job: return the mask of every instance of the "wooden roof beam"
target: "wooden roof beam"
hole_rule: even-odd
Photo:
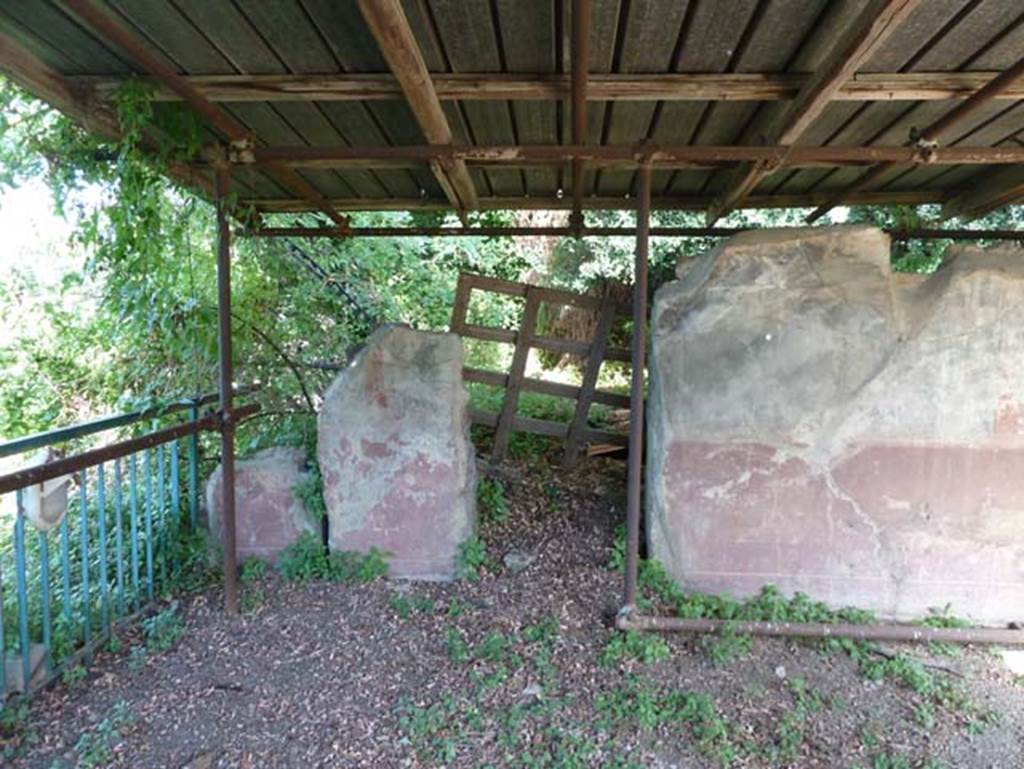
[[[588,71],[589,67],[589,40],[591,21],[591,0],[573,0],[572,23],[572,141],[577,147],[586,144]],[[576,156],[572,161],[573,203],[570,226],[579,234],[583,227],[584,165],[582,158]]]
[[[813,75],[781,73],[736,73],[602,74],[588,73],[586,95],[587,101],[792,101]],[[211,102],[357,101],[401,99],[405,97],[396,79],[389,73],[349,73],[338,74],[204,75],[182,77]],[[852,76],[833,96],[833,101],[925,101],[965,99],[1000,73],[989,71],[955,72],[863,73]],[[439,101],[520,100],[564,100],[572,98],[571,76],[559,74],[504,74],[432,73],[431,80]],[[68,76],[67,81],[76,88],[104,99],[117,89],[125,79],[100,76]],[[181,97],[157,81],[154,101],[179,101]],[[1024,99],[1024,87],[1016,86],[999,93],[995,98],[1012,101]]]
[[[124,53],[129,59],[183,99],[233,144],[251,146],[253,139],[249,130],[225,110],[205,97],[198,89],[182,76],[164,59],[139,40],[135,35],[92,0],[64,0],[63,4],[77,16],[103,40],[111,44]],[[271,163],[266,166],[269,173],[285,187],[324,213],[338,226],[347,226],[347,219],[325,203],[326,197],[293,170]]]
[[[451,146],[453,139],[452,132],[442,108],[421,52],[399,0],[358,0],[360,11],[401,89],[428,143],[432,145]],[[430,166],[447,197],[460,216],[477,207],[477,193],[465,162],[457,159],[450,161],[431,160]]]
[[[920,149],[935,153],[941,135],[1024,78],[1024,57],[1021,57],[1014,65],[993,78],[970,97],[922,130],[914,133],[911,137],[913,144]],[[900,164],[896,162],[889,162],[875,167],[847,189],[835,195],[828,201],[814,210],[805,220],[809,223],[814,222],[836,206],[846,201],[849,195],[866,189],[884,177]]]
[[[847,31],[842,36],[832,51],[804,84],[793,103],[776,126],[769,131],[769,144],[792,145],[797,142],[864,62],[884,43],[915,8],[921,0],[870,0]],[[776,166],[765,164],[746,164],[736,171],[731,183],[719,200],[709,211],[706,219],[709,226],[730,212],[767,176],[775,170]],[[837,37],[840,31],[826,26],[818,34]]]

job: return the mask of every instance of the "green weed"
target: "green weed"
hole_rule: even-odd
[[[503,484],[497,480],[484,477],[480,480],[477,492],[478,508],[482,524],[499,523],[503,522],[507,519],[509,510]]]
[[[646,730],[665,725],[678,725],[687,727],[700,752],[721,766],[728,766],[735,760],[737,752],[731,738],[729,724],[718,712],[710,696],[706,694],[674,690],[668,691],[654,688],[647,682],[632,678],[624,687],[599,695],[595,704],[596,709],[608,725],[634,725]]]
[[[747,656],[752,652],[753,640],[749,634],[738,634],[730,627],[726,626],[723,630],[715,634],[708,634],[703,636],[700,643],[702,648],[707,652],[714,666],[724,666],[740,658]]]
[[[318,465],[315,458],[309,462],[309,466],[305,477],[293,487],[293,491],[303,504],[307,512],[313,521],[319,523],[327,514],[323,493],[323,479]]]
[[[599,657],[599,663],[606,667],[613,665],[619,661],[625,659],[639,660],[645,664],[651,664],[668,658],[671,654],[670,648],[665,640],[658,635],[633,631],[627,631],[613,636]]]
[[[22,702],[18,704],[10,703],[0,709],[0,757],[7,759],[12,759],[21,755],[37,738],[34,730],[30,728],[29,723],[30,709],[27,703]]]
[[[445,643],[445,648],[448,658],[453,662],[458,663],[462,663],[466,662],[472,658],[472,653],[469,646],[459,631],[455,628],[451,628],[446,632]]]
[[[493,568],[493,561],[487,554],[485,544],[478,538],[474,536],[462,542],[459,546],[457,561],[457,573],[459,578],[471,581],[477,581],[482,577],[483,573]]]
[[[387,554],[374,547],[367,553],[345,551],[329,553],[317,536],[307,532],[279,554],[277,569],[283,578],[290,581],[305,582],[316,580],[350,583],[368,583],[388,573]]]
[[[157,653],[169,650],[181,637],[184,633],[184,626],[177,612],[177,603],[173,602],[169,607],[143,620],[141,624],[145,635],[147,648]]]
[[[86,668],[81,665],[75,665],[64,670],[61,676],[61,680],[64,685],[68,687],[72,687],[86,678],[87,674]]]
[[[522,632],[524,640],[528,643],[549,643],[558,638],[560,631],[560,626],[558,620],[553,617],[548,617],[532,625],[526,626]]]
[[[123,731],[134,723],[134,717],[131,713],[126,702],[120,701],[113,707],[105,718],[80,736],[75,746],[79,767],[96,767],[107,766],[113,761],[115,749],[122,736]]]
[[[402,619],[408,619],[413,613],[424,614],[433,614],[436,610],[436,605],[433,599],[425,596],[406,596],[399,593],[394,593],[389,600],[389,605],[396,615]]]
[[[250,557],[242,565],[240,569],[240,580],[242,584],[249,584],[263,579],[266,575],[268,568],[266,562],[254,557]]]

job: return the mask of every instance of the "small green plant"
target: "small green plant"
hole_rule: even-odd
[[[629,631],[614,635],[600,655],[599,662],[602,666],[608,667],[623,659],[631,659],[638,660],[646,664],[654,663],[668,658],[671,654],[670,648],[664,639],[657,635],[635,631]]]
[[[66,686],[71,687],[84,680],[87,675],[87,671],[85,667],[81,665],[76,665],[65,669],[61,675],[61,681]]]
[[[184,626],[178,614],[178,607],[176,602],[172,602],[169,607],[143,620],[142,626],[146,640],[147,648],[157,653],[161,653],[170,649],[184,635]]]
[[[711,759],[720,766],[727,767],[736,759],[737,751],[732,741],[730,727],[726,719],[719,714],[710,696],[706,694],[654,688],[650,683],[641,679],[631,678],[624,687],[599,695],[595,703],[596,710],[608,727],[618,724],[634,725],[646,730],[665,725],[687,726],[699,752]]]
[[[478,659],[490,662],[501,662],[505,657],[511,645],[511,640],[506,636],[498,632],[491,632],[484,640],[474,651],[474,656]]]
[[[462,542],[459,546],[457,561],[457,573],[460,578],[470,581],[480,580],[482,573],[492,568],[493,563],[487,553],[485,544],[478,538],[474,536]]]
[[[389,600],[389,606],[400,619],[408,619],[413,613],[424,614],[433,614],[436,610],[436,605],[433,599],[426,596],[406,596],[399,593],[394,593]]]
[[[418,706],[406,705],[400,709],[399,720],[400,727],[409,740],[420,759],[442,765],[450,765],[457,756],[458,748],[464,739],[461,719],[456,717],[458,713],[458,704],[450,697],[445,697],[440,701],[428,706]]]
[[[141,669],[145,664],[148,654],[147,649],[145,645],[140,644],[131,646],[129,653],[128,665],[130,670],[137,671]]]
[[[456,628],[451,628],[446,632],[445,643],[445,648],[448,658],[453,662],[460,664],[469,661],[472,657],[472,653],[468,644],[460,632]]]
[[[477,491],[478,507],[480,515],[480,519],[483,524],[498,523],[504,522],[508,516],[508,507],[503,484],[498,480],[484,477],[480,480]]]
[[[344,551],[329,553],[317,536],[306,532],[280,553],[276,567],[283,578],[290,581],[305,582],[316,580],[351,583],[367,583],[388,574],[387,554],[374,547],[367,553]]]
[[[547,617],[532,625],[526,626],[523,630],[523,639],[528,643],[550,643],[557,639],[560,632],[560,626],[558,620],[553,617]]]
[[[455,618],[467,612],[470,608],[466,603],[455,597],[450,600],[446,612],[447,616],[451,618]]]
[[[307,512],[314,521],[319,523],[327,514],[323,493],[323,481],[319,466],[314,457],[309,463],[309,467],[306,476],[293,487],[294,493],[302,502]]]
[[[701,646],[708,654],[714,666],[724,666],[740,658],[748,656],[752,652],[753,640],[749,634],[737,634],[733,628],[727,626],[717,634],[704,635],[701,640]]]
[[[18,757],[36,738],[34,731],[29,728],[29,720],[30,710],[27,703],[22,702],[18,704],[10,703],[4,707],[0,707],[0,758],[11,759]]]
[[[122,650],[123,646],[122,642],[115,632],[112,630],[108,639],[104,647],[105,651],[111,654],[117,654]]]
[[[250,557],[242,565],[240,571],[240,580],[242,584],[249,584],[263,579],[266,575],[268,566],[265,561],[254,557]]]
[[[914,720],[926,731],[931,731],[934,727],[936,722],[934,708],[931,702],[927,701],[913,705]]]
[[[135,722],[126,702],[122,700],[115,704],[105,718],[80,736],[75,746],[79,767],[98,767],[110,765],[114,757],[113,752],[121,738],[124,730]]]

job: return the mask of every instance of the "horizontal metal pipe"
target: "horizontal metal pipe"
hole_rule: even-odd
[[[221,430],[221,413],[211,413],[195,421],[187,422],[55,461],[0,476],[0,495],[74,473],[105,462],[206,430]],[[250,404],[231,411],[231,419],[236,422],[258,412],[259,404]]]
[[[623,610],[615,623],[620,630],[708,633],[726,631],[742,634],[779,637],[816,638],[845,638],[897,642],[941,642],[965,644],[990,644],[1013,645],[1024,644],[1024,630],[987,628],[942,628],[892,624],[800,623],[754,621],[734,621],[639,615]]]
[[[420,227],[361,227],[345,228],[323,227],[268,227],[240,232],[245,237],[434,237],[555,237],[574,235],[572,228],[562,226],[540,227],[467,227],[424,226]],[[918,228],[914,229],[884,229],[893,240],[938,239],[961,240],[1024,240],[1024,230],[989,230]],[[650,237],[729,237],[746,231],[771,228],[745,227],[651,227]],[[590,227],[582,229],[582,237],[636,236],[636,227]]]
[[[30,435],[0,443],[0,457],[15,455],[34,449],[90,435],[172,413],[217,402],[219,398],[219,393],[208,393],[192,398],[184,398],[167,404],[118,415],[113,415]],[[234,389],[237,395],[250,394],[259,390],[258,386],[246,386]]]

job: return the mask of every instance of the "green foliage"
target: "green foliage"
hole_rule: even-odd
[[[265,577],[268,569],[266,562],[258,558],[250,557],[242,564],[240,571],[240,579],[241,583],[246,584],[261,580]]]
[[[100,767],[109,766],[114,758],[114,750],[121,739],[124,730],[132,726],[135,719],[126,702],[122,700],[113,706],[104,719],[88,730],[82,733],[75,745],[75,752],[78,758],[78,767]]]
[[[0,758],[11,760],[21,755],[37,739],[37,735],[30,725],[30,710],[28,704],[24,702],[11,702],[0,708]]]
[[[178,613],[178,607],[175,601],[169,607],[143,620],[141,624],[145,635],[147,648],[157,653],[169,650],[184,635],[184,625]]]
[[[323,482],[318,463],[314,459],[310,463],[306,476],[292,489],[302,502],[306,510],[314,521],[318,522],[327,516],[326,506],[323,495],[324,491]]]
[[[484,572],[493,568],[493,561],[487,553],[486,546],[479,538],[472,536],[459,545],[457,560],[457,573],[460,578],[469,581],[477,581],[482,577]]]
[[[74,665],[65,669],[61,675],[61,680],[64,685],[68,687],[72,687],[84,680],[87,676],[88,672],[84,666],[80,665]]]
[[[666,725],[687,727],[699,751],[723,767],[730,766],[738,754],[732,741],[730,725],[718,712],[711,697],[707,694],[657,688],[645,680],[632,678],[625,686],[598,696],[595,705],[597,711],[611,725],[634,725],[646,730]]]
[[[752,652],[753,640],[750,635],[736,633],[732,627],[726,626],[723,630],[717,633],[704,635],[701,639],[701,646],[708,654],[713,664],[717,666],[724,666],[740,658],[748,656]]]
[[[456,628],[449,628],[445,637],[445,649],[448,657],[452,662],[461,663],[468,661],[472,657],[472,653],[468,644],[462,634]]]
[[[389,606],[400,619],[407,619],[414,614],[424,614],[431,615],[435,613],[437,607],[434,600],[426,596],[414,595],[408,596],[398,593],[394,593],[389,600]]]
[[[250,613],[255,611],[264,603],[265,595],[262,587],[259,583],[266,577],[268,569],[266,561],[253,557],[246,560],[241,566],[240,573],[241,592],[240,597],[240,608],[243,613]]]
[[[522,632],[523,639],[528,643],[550,643],[557,639],[561,629],[558,620],[553,617],[547,617],[534,624],[525,627]]]
[[[666,641],[659,636],[651,633],[643,633],[636,631],[615,634],[606,646],[599,658],[601,666],[610,666],[622,660],[637,660],[645,664],[651,664],[666,659],[671,656],[671,651]]]
[[[503,484],[498,480],[484,477],[479,480],[477,492],[478,507],[481,521],[483,524],[504,522],[508,515],[508,505]]]
[[[367,553],[345,551],[328,553],[327,549],[315,534],[305,533],[279,554],[277,569],[283,578],[290,581],[305,582],[316,580],[350,583],[368,583],[388,574],[387,554],[374,547]]]

